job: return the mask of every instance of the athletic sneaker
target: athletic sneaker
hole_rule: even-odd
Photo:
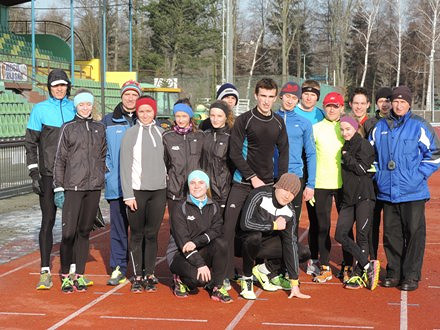
[[[253,290],[253,283],[252,279],[242,279],[241,282],[241,290],[240,295],[244,298],[250,300],[255,300],[256,298],[256,296]]]
[[[227,291],[224,287],[222,287],[219,289],[216,287],[215,286],[212,290],[211,295],[211,300],[212,298],[215,302],[216,301],[224,303],[232,303],[233,301],[231,297],[229,295]]]
[[[269,291],[274,292],[272,291],[277,291],[278,289],[275,285],[271,284],[269,279],[267,275],[263,273],[258,270],[258,266],[254,266],[252,270],[252,274],[254,275],[265,291]]]
[[[371,260],[369,268],[365,272],[367,279],[366,287],[371,290],[373,290],[377,287],[379,278],[380,268],[380,262],[377,260]]]
[[[126,278],[124,274],[120,271],[120,267],[118,265],[112,273],[110,278],[107,282],[107,285],[116,286],[125,282],[126,280]]]
[[[62,283],[61,288],[62,292],[67,293],[72,293],[74,290],[74,284],[70,276],[66,276],[62,278]]]
[[[342,264],[341,269],[337,276],[338,278],[342,280],[343,283],[346,283],[352,276],[352,270],[353,272],[352,266],[347,266],[344,264]]]
[[[93,284],[95,283],[91,280],[90,280],[83,275],[83,279],[85,284],[86,284],[87,287],[95,285]],[[73,282],[75,280],[76,274],[74,273],[69,273],[69,276]]]
[[[270,283],[279,289],[286,290],[291,290],[292,287],[291,286],[289,279],[286,278],[282,275],[278,275],[270,280]]]
[[[149,277],[151,282],[156,285],[159,284],[159,281],[157,277],[153,274],[152,273]]]
[[[348,289],[355,290],[360,289],[366,286],[366,284],[362,278],[358,275],[353,275],[349,280],[345,282],[343,287],[346,289]]]
[[[50,289],[53,285],[51,274],[50,275],[49,271],[42,271],[40,274],[40,279],[36,287],[37,290],[46,290]]]
[[[320,283],[324,283],[332,279],[332,273],[329,266],[322,265],[321,268],[319,275],[315,276],[313,279],[314,282]]]
[[[153,292],[157,291],[157,289],[155,281],[155,277],[152,275],[147,275],[143,280],[143,286],[146,292]]]
[[[316,259],[309,259],[307,264],[307,268],[306,273],[309,275],[318,276],[320,273],[320,269],[318,265],[318,260]]]
[[[73,282],[74,286],[76,291],[81,292],[85,292],[87,290],[87,286],[83,276],[77,276],[77,277]]]
[[[228,291],[232,289],[232,287],[229,279],[227,278],[225,278],[223,282],[223,288]]]
[[[188,297],[189,292],[189,288],[180,280],[179,276],[174,274],[173,277],[173,292],[176,297],[180,298],[184,298]]]
[[[136,293],[142,293],[144,290],[143,284],[141,279],[134,279],[132,284],[131,287],[131,292]]]

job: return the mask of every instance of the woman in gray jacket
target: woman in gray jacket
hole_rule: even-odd
[[[163,129],[157,126],[154,119],[157,113],[157,105],[155,100],[149,96],[139,97],[136,103],[137,123],[127,131],[122,141],[120,155],[120,170],[123,198],[128,210],[128,220],[131,234],[129,248],[134,270],[135,278],[132,284],[131,291],[138,294],[143,291],[152,292],[156,291],[156,281],[153,275],[157,253],[157,237],[164,214],[166,202],[166,169],[164,159],[164,149],[162,141]],[[145,269],[143,274],[143,264]]]

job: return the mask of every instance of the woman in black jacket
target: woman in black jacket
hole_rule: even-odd
[[[90,91],[81,88],[74,97],[74,103],[77,112],[75,118],[62,126],[55,159],[54,170],[54,180],[55,204],[62,209],[62,238],[60,250],[61,260],[62,282],[61,290],[66,293],[72,293],[74,288],[78,291],[85,291],[87,287],[83,276],[89,252],[89,235],[92,229],[97,213],[101,191],[104,186],[106,143],[105,128],[103,124],[92,119],[92,113],[94,98]],[[73,278],[68,275],[70,264],[76,264],[76,274]]]
[[[343,249],[354,257],[357,262],[354,270],[350,279],[344,283],[344,287],[348,289],[358,289],[366,287],[373,291],[377,285],[380,268],[379,260],[368,260],[369,246],[368,237],[372,219],[375,197],[373,185],[372,176],[369,170],[375,158],[374,150],[370,143],[357,132],[358,124],[354,118],[345,116],[340,119],[341,132],[345,142],[342,148],[342,164],[343,198],[336,229],[335,238],[341,244]],[[356,221],[356,243],[348,234],[352,228]]]
[[[170,217],[173,213],[173,210],[180,201],[186,198],[187,191],[186,181],[190,172],[201,167],[200,162],[204,136],[203,132],[197,131],[196,126],[192,120],[193,114],[192,108],[187,103],[179,103],[174,105],[173,111],[175,119],[175,123],[172,128],[163,134],[163,138],[165,163],[167,170],[167,198],[168,210]]]
[[[224,213],[224,209],[231,186],[233,167],[228,155],[230,133],[233,123],[234,117],[227,103],[223,101],[216,101],[210,105],[209,116],[212,127],[204,131],[205,135],[202,153],[202,168],[207,173],[210,178],[210,186],[213,200],[217,202]]]
[[[189,293],[196,292],[198,286],[204,286],[210,290],[211,298],[216,301],[228,303],[233,301],[226,290],[222,287],[226,270],[226,253],[227,249],[226,242],[222,237],[222,219],[218,204],[210,199],[207,195],[209,184],[209,178],[203,171],[195,170],[188,176],[189,193],[185,200],[181,201],[175,209],[170,220],[171,232],[170,240],[167,251],[167,260],[171,271],[174,275],[174,293],[176,297],[183,298],[187,297]]]

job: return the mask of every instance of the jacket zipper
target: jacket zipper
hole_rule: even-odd
[[[63,125],[65,123],[63,114],[62,109],[62,98],[60,101],[60,111],[62,119]]]

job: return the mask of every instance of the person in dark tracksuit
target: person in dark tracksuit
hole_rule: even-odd
[[[210,178],[210,188],[213,200],[217,202],[222,209],[222,213],[225,207],[227,198],[230,190],[232,178],[232,170],[233,166],[228,154],[230,134],[233,123],[233,115],[227,103],[223,101],[216,101],[210,105],[209,113],[210,121],[213,127],[203,132],[205,134],[203,146],[201,163],[202,168]]]
[[[173,110],[175,121],[171,129],[163,133],[163,137],[165,164],[167,168],[167,198],[168,212],[171,217],[177,204],[186,198],[187,190],[186,182],[189,174],[193,170],[201,168],[201,158],[204,135],[202,131],[197,131],[196,126],[192,120],[193,114],[192,108],[187,103],[178,103],[174,105]]]
[[[162,139],[163,129],[156,125],[155,117],[157,113],[157,102],[149,96],[144,96],[137,99],[136,106],[137,124],[126,131],[122,141],[120,153],[120,174],[124,201],[127,206],[128,218],[130,229],[130,253],[135,277],[130,290],[135,293],[139,293],[143,291],[152,292],[156,291],[156,284],[153,276],[156,261],[158,244],[157,240],[158,234],[165,210],[166,202],[166,169],[163,156],[164,150]],[[143,274],[143,263],[145,267]]]
[[[55,221],[56,211],[56,207],[54,203],[53,182],[53,167],[56,150],[59,137],[60,128],[63,124],[72,120],[75,115],[75,111],[73,102],[69,100],[71,85],[66,73],[59,69],[54,69],[49,73],[48,78],[47,87],[49,91],[49,99],[35,105],[32,110],[27,127],[25,137],[26,161],[29,172],[32,182],[33,191],[38,194],[42,213],[41,225],[39,235],[39,242],[41,262],[41,269],[39,281],[37,285],[37,289],[50,289],[53,284],[50,271],[50,258],[53,242],[53,234],[52,232]]]
[[[166,255],[170,269],[174,276],[173,290],[176,297],[183,298],[198,291],[198,286],[204,286],[210,291],[211,299],[224,303],[229,303],[233,301],[223,286],[226,268],[226,242],[222,236],[222,216],[218,204],[210,199],[207,195],[210,180],[206,173],[200,170],[195,170],[190,173],[188,177],[189,195],[175,207],[170,221],[171,235]]]
[[[90,91],[81,88],[75,95],[74,102],[77,112],[75,119],[62,126],[54,164],[54,198],[56,206],[62,208],[62,239],[60,249],[62,280],[61,290],[66,293],[72,293],[74,288],[78,291],[85,291],[87,286],[84,280],[85,265],[89,254],[89,235],[92,229],[97,214],[101,192],[104,186],[106,148],[105,128],[103,124],[93,120],[92,113],[94,98]],[[74,277],[69,276],[69,268],[72,263],[76,264],[76,273]]]
[[[297,237],[295,232],[296,218],[294,209],[291,203],[301,188],[301,183],[298,177],[292,173],[284,173],[274,186],[262,186],[253,190],[250,194],[244,206],[240,222],[240,237],[242,244],[243,268],[244,275],[241,281],[241,296],[246,299],[255,300],[256,296],[253,290],[253,274],[265,290],[272,291],[283,289],[292,291],[289,298],[296,297],[306,299],[311,297],[301,293],[299,289],[299,263]],[[267,263],[254,266],[256,258],[268,260],[279,260],[270,264],[280,266],[281,262],[285,265],[289,277],[288,281],[280,272],[280,267],[269,267]],[[281,286],[281,280],[290,284]]]
[[[377,183],[378,190],[377,199],[384,201],[384,248],[387,258],[386,277],[382,284],[385,287],[395,287],[401,284],[401,290],[406,291],[416,290],[421,277],[426,238],[425,205],[430,196],[427,180],[440,166],[440,140],[431,125],[411,111],[412,95],[410,89],[406,86],[400,86],[393,89],[392,96],[392,109],[388,117],[380,120],[376,125],[370,135],[370,140],[375,149],[377,158],[375,179]]]
[[[125,203],[123,202],[120,178],[120,148],[123,137],[126,131],[136,123],[136,118],[135,107],[136,101],[142,94],[141,88],[138,82],[130,80],[121,85],[121,102],[117,105],[112,113],[106,115],[102,121],[106,128],[106,135],[108,147],[106,161],[107,171],[105,177],[106,181],[105,198],[108,202],[110,207],[110,258],[109,262],[112,273],[107,283],[109,285],[115,286],[126,281],[126,276],[128,256],[128,223]]]
[[[227,202],[225,213],[224,234],[228,244],[228,259],[227,279],[233,278],[234,274],[233,260],[234,256],[234,243],[237,224],[243,204],[252,189],[265,185],[274,184],[274,169],[273,156],[276,147],[279,151],[278,166],[278,172],[280,176],[287,172],[289,152],[289,147],[285,124],[281,117],[272,111],[272,107],[276,100],[278,87],[273,79],[265,78],[256,83],[254,95],[257,102],[257,106],[237,117],[231,133],[229,155],[236,169],[233,175],[233,184]]]
[[[345,141],[341,151],[342,191],[343,195],[336,229],[335,238],[341,244],[343,249],[356,259],[356,264],[350,278],[344,283],[344,287],[348,289],[358,289],[363,287],[367,287],[372,290],[376,288],[379,276],[380,264],[378,260],[368,260],[369,248],[369,243],[368,239],[371,225],[375,198],[372,175],[369,171],[375,159],[375,154],[374,149],[369,142],[358,133],[359,124],[354,117],[344,116],[340,120],[340,127],[342,136]],[[350,234],[353,227],[356,222],[356,243]],[[353,266],[352,261],[347,266]]]
[[[388,87],[381,87],[377,92],[375,97],[376,101],[376,105],[377,109],[374,117],[369,118],[364,124],[364,128],[366,133],[366,138],[368,139],[370,134],[377,123],[381,119],[387,117],[390,111],[391,107],[391,101],[392,89]],[[369,253],[371,259],[377,259],[377,254],[379,243],[379,236],[381,219],[381,215],[383,208],[383,201],[376,199],[373,215],[373,220],[369,236]],[[377,195],[377,187],[374,181],[375,191]]]

